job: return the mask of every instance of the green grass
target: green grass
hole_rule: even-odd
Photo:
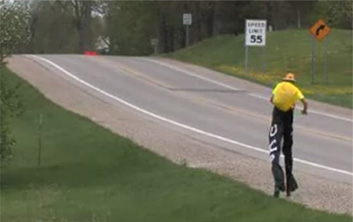
[[[315,41],[315,55],[316,75],[314,84],[311,83],[312,67],[312,37],[309,30],[296,30],[272,32],[267,34],[267,45],[265,49],[266,72],[264,78],[262,73],[263,67],[263,48],[259,47],[249,47],[249,73],[245,75],[244,68],[245,49],[244,46],[244,35],[240,35],[236,37],[232,35],[219,36],[211,39],[207,39],[191,47],[166,55],[172,58],[200,65],[222,72],[269,86],[273,87],[284,76],[286,72],[292,72],[296,74],[298,86],[303,89],[304,94],[310,98],[325,102],[350,108],[352,108],[352,74],[353,70],[352,51],[352,30],[339,30],[333,29],[329,35],[328,44],[328,83],[325,82],[324,61],[325,43]]]
[[[65,110],[50,102],[31,86],[6,70],[2,70],[2,78],[6,77],[11,82],[23,82],[19,94],[26,107],[25,114],[11,121],[13,134],[17,140],[11,165],[1,171],[1,222],[35,222],[39,221],[52,222],[108,222],[127,221],[160,222],[189,221],[195,222],[224,221],[250,222],[255,221],[283,221],[329,222],[352,221],[352,216],[338,215],[315,211],[282,199],[275,199],[260,192],[253,190],[242,184],[203,170],[189,169],[183,166],[178,166],[122,137],[118,136],[83,117],[77,115]],[[43,114],[43,142],[42,165],[40,169],[37,165],[38,145],[38,115]]]

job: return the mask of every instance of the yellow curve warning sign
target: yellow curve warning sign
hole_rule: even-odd
[[[330,32],[331,30],[329,26],[321,19],[317,21],[310,29],[311,34],[318,40],[320,41],[324,39]]]

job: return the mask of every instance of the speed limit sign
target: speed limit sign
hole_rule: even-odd
[[[246,20],[246,25],[245,44],[247,46],[265,46],[266,44],[266,33],[267,21],[265,20]]]
[[[263,61],[263,77],[265,74],[265,52],[266,38],[267,20],[249,20],[247,19],[245,23],[245,52],[244,69],[246,74],[248,72],[249,54],[249,46],[261,46],[263,50],[262,51],[263,57],[262,55]]]

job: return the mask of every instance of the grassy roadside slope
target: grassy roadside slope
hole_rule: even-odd
[[[273,32],[267,33],[267,45],[265,49],[266,72],[264,78],[262,72],[263,68],[262,58],[263,48],[259,47],[249,47],[249,74],[244,74],[244,57],[245,53],[244,42],[244,35],[235,36],[231,35],[219,36],[211,39],[207,39],[195,45],[168,55],[168,57],[200,65],[228,74],[260,83],[272,87],[283,77],[286,72],[292,72],[296,74],[299,86],[302,88],[307,97],[321,101],[350,108],[352,108],[352,71],[353,73],[352,31],[346,30],[339,30],[333,29],[329,35],[328,44],[328,84],[325,83],[324,64],[324,57],[325,43],[321,42],[315,41],[315,57],[316,71],[315,84],[311,84],[312,56],[312,36],[308,30],[294,30]]]
[[[36,90],[28,84],[6,70],[2,70],[1,78],[8,78],[10,82],[21,82],[20,96],[26,107],[25,113],[12,121],[12,131],[17,140],[12,164],[1,172],[1,221],[12,222],[35,222],[39,221],[52,222],[114,222],[119,221],[146,222],[203,221],[235,221],[239,222],[263,221],[274,222],[272,221],[340,222],[353,220],[350,216],[336,215],[307,209],[302,206],[279,199],[275,199],[260,192],[253,190],[242,184],[202,170],[189,169],[185,167],[176,165],[158,156],[126,139],[116,135],[85,118],[65,110],[47,100]],[[37,168],[38,116],[42,112],[44,121],[42,167]]]

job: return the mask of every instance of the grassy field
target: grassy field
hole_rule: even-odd
[[[264,221],[272,222],[277,221],[335,222],[352,221],[350,216],[331,214],[307,209],[300,205],[289,202],[283,199],[275,199],[260,192],[253,190],[242,184],[220,176],[201,170],[189,169],[183,166],[178,166],[122,137],[118,136],[83,117],[74,114],[61,108],[47,100],[37,91],[25,82],[9,72],[2,70],[1,77],[6,78],[11,82],[23,82],[18,94],[27,108],[23,115],[11,121],[13,134],[17,140],[11,165],[1,171],[1,221],[12,222],[115,222],[119,221],[130,222],[163,222],[186,221],[199,222],[216,221],[235,221],[239,222]],[[38,117],[41,113],[43,117],[43,141],[41,167],[37,165],[38,149]]]
[[[321,101],[352,108],[352,74],[353,70],[352,51],[352,31],[346,30],[337,30],[333,29],[329,35],[328,44],[328,84],[325,80],[325,53],[325,42],[321,42],[315,41],[315,55],[316,75],[314,84],[311,83],[312,69],[312,37],[309,30],[296,30],[272,32],[267,34],[267,41],[265,51],[266,72],[263,77],[263,52],[264,48],[258,47],[249,47],[249,73],[245,75],[244,68],[245,53],[244,42],[244,35],[235,36],[233,35],[226,35],[208,39],[186,49],[167,55],[172,58],[204,66],[222,72],[273,87],[287,72],[292,72],[296,74],[298,86],[300,86],[307,97]]]

